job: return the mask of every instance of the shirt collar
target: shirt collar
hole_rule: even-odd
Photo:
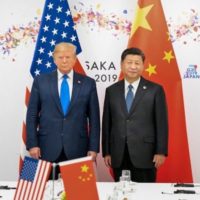
[[[70,80],[73,78],[74,71],[72,69],[67,75]],[[58,76],[58,80],[62,79],[64,74],[63,74],[57,69]]]
[[[136,91],[138,87],[139,83],[141,79],[140,76],[137,80],[130,84],[126,79],[124,79],[125,81],[125,90],[127,90],[129,85],[132,85],[134,89],[134,91]]]

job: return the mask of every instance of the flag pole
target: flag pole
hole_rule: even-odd
[[[54,200],[54,196],[55,186],[55,173],[56,167],[56,163],[53,163],[52,168],[52,200]]]

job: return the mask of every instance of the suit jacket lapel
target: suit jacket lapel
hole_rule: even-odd
[[[140,100],[143,96],[144,95],[146,90],[148,87],[147,88],[147,83],[145,79],[144,79],[142,76],[136,92],[133,103],[130,110],[130,114],[133,112],[136,106],[140,101]]]
[[[69,107],[68,112],[69,113],[74,103],[78,97],[78,95],[80,91],[80,89],[82,85],[82,77],[80,76],[75,72],[74,73],[73,82],[72,95]]]
[[[58,109],[61,113],[63,113],[60,101],[58,90],[58,83],[57,76],[58,78],[57,71],[56,71],[52,73],[50,77],[51,92],[54,100]]]
[[[119,95],[120,103],[122,110],[126,116],[128,113],[125,99],[125,88],[124,83],[125,85],[124,80],[121,80],[119,83],[117,90],[116,94],[117,93]]]

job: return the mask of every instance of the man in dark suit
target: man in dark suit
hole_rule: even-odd
[[[95,81],[88,77],[80,74],[74,71],[73,68],[76,62],[76,47],[72,44],[63,42],[56,45],[53,54],[53,58],[58,70],[51,73],[41,75],[35,77],[32,88],[27,113],[26,125],[27,127],[27,148],[31,156],[36,159],[41,158],[48,161],[57,163],[61,161],[73,159],[91,155],[94,161],[99,151],[100,127],[99,106]],[[63,97],[68,99],[66,103],[64,102],[64,107],[60,99],[63,82],[67,88],[62,89],[66,93]]]
[[[116,181],[118,181],[123,169],[131,170],[131,180],[138,182],[155,182],[156,178],[156,169],[164,163],[168,150],[168,128],[167,109],[164,90],[160,85],[147,80],[141,76],[144,69],[144,65],[145,55],[139,48],[128,48],[121,54],[121,69],[124,76],[124,79],[112,85],[106,89],[103,116],[102,139],[102,148],[105,164],[112,167]]]

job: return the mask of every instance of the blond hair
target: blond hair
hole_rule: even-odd
[[[56,43],[53,53],[53,58],[55,54],[56,53],[64,49],[69,49],[73,50],[75,57],[76,55],[76,50],[77,48],[74,44],[65,42],[61,42],[57,44]]]

